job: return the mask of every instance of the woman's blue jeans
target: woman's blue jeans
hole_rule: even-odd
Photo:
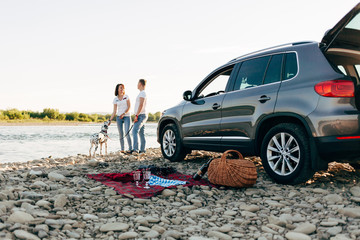
[[[132,119],[128,116],[124,116],[121,120],[119,116],[116,117],[116,118],[119,135],[120,141],[120,147],[123,152],[125,148],[124,145],[124,137],[127,133],[127,136],[126,137],[129,148],[128,150],[132,150],[132,143],[129,131],[131,120]],[[125,132],[123,131],[125,130]],[[125,126],[125,129],[124,128]]]
[[[134,151],[139,151],[138,138],[138,134],[140,138],[140,151],[145,151],[146,140],[145,139],[145,123],[147,120],[147,115],[145,114],[141,114],[139,115],[138,116],[138,121],[134,123],[133,130]]]

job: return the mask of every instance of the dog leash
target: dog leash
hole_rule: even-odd
[[[134,122],[129,129],[125,135],[121,138],[118,140],[121,140],[128,136],[133,127],[135,122]]]
[[[125,139],[123,138],[127,137],[134,125],[133,123],[132,125],[127,132],[124,137],[120,138],[120,140]]]

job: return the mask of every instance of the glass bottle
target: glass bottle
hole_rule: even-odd
[[[193,179],[195,180],[199,180],[204,176],[207,171],[210,164],[210,162],[214,159],[210,159],[207,163],[204,163],[198,171],[193,175]]]

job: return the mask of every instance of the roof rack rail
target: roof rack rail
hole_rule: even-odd
[[[243,58],[247,56],[251,56],[252,55],[257,54],[268,51],[286,47],[291,46],[300,45],[304,44],[313,43],[313,41],[301,41],[303,42],[299,42],[289,43],[283,44],[268,48],[257,51],[247,54],[243,55],[231,60],[230,62],[235,61],[241,58]]]

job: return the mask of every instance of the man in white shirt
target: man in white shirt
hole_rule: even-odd
[[[133,130],[133,145],[134,153],[144,153],[145,151],[145,147],[146,143],[144,129],[145,131],[145,121],[146,123],[148,117],[147,115],[146,108],[147,98],[145,90],[146,84],[146,80],[142,79],[140,79],[137,86],[140,92],[136,99],[135,108],[135,116]],[[139,152],[138,136],[139,134],[140,140],[140,150]]]

